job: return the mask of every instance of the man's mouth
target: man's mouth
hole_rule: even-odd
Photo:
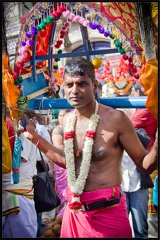
[[[80,99],[80,97],[70,97],[70,101],[71,100],[75,101]]]

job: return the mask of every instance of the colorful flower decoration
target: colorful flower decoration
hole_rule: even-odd
[[[120,61],[119,65],[116,70],[117,73],[116,76],[113,76],[113,75],[110,68],[110,63],[107,59],[104,63],[103,69],[103,73],[101,74],[99,69],[97,69],[95,70],[96,76],[99,80],[99,82],[105,79],[106,83],[112,83],[112,87],[114,88],[116,93],[119,94],[127,92],[131,85],[136,81],[135,77],[131,76],[130,75],[129,71],[129,67],[127,63],[123,58],[123,55],[120,59]]]
[[[135,81],[139,80],[139,76],[138,72],[137,67],[139,68],[138,60],[137,60],[133,51],[130,46],[131,43],[122,41],[121,37],[116,32],[109,23],[105,24],[100,17],[96,13],[94,18],[91,17],[91,21],[88,20],[87,17],[82,17],[90,11],[81,7],[79,8],[80,16],[77,12],[76,7],[76,3],[72,3],[66,4],[59,3],[53,6],[53,3],[43,3],[38,10],[34,12],[31,18],[26,20],[29,15],[28,13],[21,19],[21,23],[24,24],[25,34],[22,39],[21,43],[21,47],[19,47],[18,52],[17,63],[14,69],[13,74],[14,82],[16,86],[20,89],[22,89],[23,78],[19,75],[23,73],[24,64],[26,60],[31,59],[31,55],[33,48],[34,43],[34,39],[39,32],[43,33],[43,31],[47,26],[47,24],[51,24],[57,21],[61,15],[65,21],[63,25],[58,29],[59,33],[58,39],[56,38],[54,46],[58,54],[62,53],[61,47],[64,42],[64,40],[66,33],[72,22],[77,22],[81,24],[86,27],[88,27],[93,30],[97,30],[99,34],[102,34],[106,37],[110,37],[113,43],[123,57],[124,60],[128,65],[135,80]],[[50,76],[48,80],[49,84],[49,88],[48,97],[58,97],[59,87],[57,83],[57,74],[59,71],[58,63],[61,59],[56,57],[53,61],[52,76]],[[96,71],[102,64],[102,58],[96,58],[92,60],[94,66]],[[42,15],[49,6],[52,6],[50,13],[45,17],[41,18]],[[114,77],[110,73],[110,80],[115,81]],[[38,23],[40,18],[42,20]],[[27,21],[30,22],[28,25]]]

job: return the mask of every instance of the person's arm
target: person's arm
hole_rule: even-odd
[[[128,117],[121,110],[121,114],[119,115],[119,119],[116,120],[121,122],[121,125],[116,124],[119,132],[119,139],[122,146],[134,162],[136,165],[142,172],[150,174],[157,168],[158,156],[158,133],[157,131],[156,139],[154,143],[152,148],[148,154],[147,151],[146,151],[138,138],[132,123]]]
[[[52,132],[52,144],[56,147],[62,148],[63,150],[63,138],[62,134],[58,128],[56,127],[55,127]]]
[[[148,135],[144,128],[135,128],[136,132],[138,137],[145,149],[147,149],[147,148],[151,141],[151,139]]]
[[[35,132],[35,127],[32,121],[28,120],[26,116],[27,115],[23,115],[23,118],[26,123],[27,137],[30,141],[38,147],[49,159],[61,167],[65,168],[66,166],[65,160],[64,153],[62,149],[54,146],[45,139],[39,135],[39,134]]]
[[[157,169],[158,165],[158,135],[157,133],[155,141],[151,149],[148,154],[147,154],[143,160],[143,168],[148,170],[147,171],[146,173],[150,174],[155,170]]]

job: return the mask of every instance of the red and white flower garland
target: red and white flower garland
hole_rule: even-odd
[[[67,177],[68,185],[73,193],[72,201],[69,205],[70,209],[75,212],[79,211],[81,207],[80,196],[82,193],[88,176],[90,165],[92,154],[92,150],[94,142],[95,133],[100,118],[97,114],[98,108],[98,104],[96,101],[96,104],[95,113],[91,116],[86,134],[86,137],[82,154],[82,162],[80,168],[79,176],[76,179],[75,168],[74,147],[74,137],[75,129],[76,117],[77,119],[76,114],[72,114],[67,120],[64,136],[64,148],[66,161]]]

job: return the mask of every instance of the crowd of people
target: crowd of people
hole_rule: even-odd
[[[64,90],[66,98],[70,105],[74,107],[74,110],[69,110],[63,109],[59,111],[58,118],[59,123],[52,131],[51,137],[46,131],[46,127],[34,120],[30,121],[24,113],[23,118],[26,124],[26,130],[19,120],[18,127],[20,134],[18,137],[21,141],[21,158],[19,170],[19,184],[12,184],[12,172],[2,175],[3,191],[3,205],[2,230],[3,238],[8,237],[14,238],[19,237],[33,238],[40,237],[40,224],[42,223],[43,213],[39,215],[35,212],[34,204],[32,182],[33,175],[37,173],[37,162],[40,162],[39,149],[43,154],[44,158],[49,167],[49,171],[55,176],[58,194],[61,200],[61,204],[53,213],[53,219],[56,215],[61,217],[62,221],[60,237],[69,238],[93,237],[118,238],[132,238],[132,231],[129,216],[131,211],[134,234],[136,238],[148,238],[148,215],[149,189],[153,187],[154,183],[154,179],[150,179],[150,175],[157,171],[158,149],[157,119],[146,109],[135,109],[133,113],[129,116],[123,111],[98,103],[95,97],[100,97],[101,93],[97,93],[98,82],[96,81],[94,67],[91,62],[81,57],[78,57],[66,63],[63,76],[64,82]],[[137,84],[133,84],[132,95],[137,96],[141,95],[141,86]]]

